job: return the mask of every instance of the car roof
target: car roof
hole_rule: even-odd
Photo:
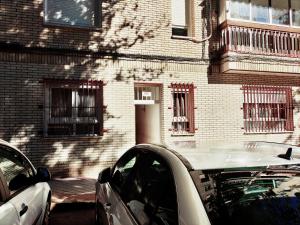
[[[1,139],[0,140],[0,144],[10,147],[14,149],[19,152],[20,152],[18,149],[9,143]]]
[[[34,169],[35,171],[35,168],[31,162],[26,155],[19,150],[19,149],[7,142],[1,139],[0,140],[0,145],[8,146],[9,147],[13,149],[23,156],[25,158],[26,158],[31,165]]]
[[[300,147],[278,143],[260,142],[242,142],[240,143],[235,143],[231,144],[225,143],[209,143],[190,148],[186,147],[168,146],[167,148],[175,153],[182,161],[188,169],[199,170],[226,169],[233,168],[256,167],[283,165],[300,164]],[[284,155],[290,147],[292,150],[292,156],[290,160],[278,157],[279,154]]]

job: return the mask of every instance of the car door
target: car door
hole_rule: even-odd
[[[176,193],[175,185],[169,168],[163,160],[152,154],[141,151],[136,154],[132,151],[120,159],[117,163],[113,171],[111,182],[107,186],[111,187],[111,190],[107,191],[107,202],[111,208],[107,209],[108,219],[111,225],[121,224],[158,225],[178,225],[178,219]]]
[[[177,197],[175,184],[172,172],[166,161],[161,156],[156,153],[148,150],[141,155],[138,167],[136,171],[135,178],[127,192],[128,193],[126,203],[133,215],[140,224],[163,225],[178,225],[178,216]],[[138,187],[134,185],[138,183]]]
[[[13,205],[17,213],[17,217],[20,225],[29,225],[36,224],[42,213],[42,201],[43,197],[42,195],[40,183],[34,184],[33,180],[35,172],[31,165],[25,157],[15,150],[9,147],[0,145],[0,169],[1,169],[8,188],[9,194],[6,204]]]
[[[11,203],[6,201],[8,199],[9,195],[9,191],[1,169],[0,170],[0,225],[10,224],[13,225],[18,225],[20,222],[18,214],[15,208]]]
[[[100,210],[103,210],[104,218],[102,218],[104,224],[115,225],[124,225],[122,224],[131,225],[138,225],[134,218],[131,214],[123,201],[121,196],[124,185],[127,179],[132,176],[136,166],[138,159],[138,153],[134,151],[130,151],[125,153],[116,164],[112,172],[112,177],[111,182],[100,185],[100,190],[95,190],[100,193],[100,199],[95,200],[101,202],[101,206]]]

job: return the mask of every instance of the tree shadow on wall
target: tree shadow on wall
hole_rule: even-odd
[[[127,1],[123,0],[113,1],[106,0],[102,2],[102,25],[97,29],[82,29],[45,25],[43,21],[43,0],[28,1],[24,0],[0,1],[0,43],[3,51],[7,52],[8,56],[4,58],[0,68],[3,76],[0,83],[0,88],[3,92],[3,106],[0,110],[0,138],[12,143],[21,149],[33,162],[37,166],[49,166],[53,173],[64,171],[65,175],[75,174],[81,176],[87,167],[97,166],[100,162],[104,162],[109,166],[119,155],[118,151],[125,146],[130,146],[136,140],[128,140],[128,133],[111,126],[106,134],[99,137],[43,137],[44,121],[44,85],[42,81],[46,78],[63,79],[103,79],[107,82],[127,83],[136,80],[145,80],[149,81],[157,79],[164,74],[164,65],[157,69],[150,69],[144,66],[122,66],[114,67],[113,63],[118,62],[119,56],[128,52],[135,52],[140,49],[140,45],[154,37],[160,29],[168,25],[164,14],[154,20],[147,20],[147,16],[144,12],[149,10],[146,6],[148,1],[143,1],[143,5],[137,0]],[[117,123],[123,119],[121,115],[117,115],[107,110],[104,123],[108,123],[112,120]],[[113,74],[107,78],[103,76],[99,77],[100,73],[109,71]],[[115,69],[106,69],[111,66]]]

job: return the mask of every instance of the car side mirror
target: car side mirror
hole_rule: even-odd
[[[105,169],[100,172],[98,176],[98,182],[101,183],[106,183],[110,181],[111,177],[111,171],[110,167],[109,167]]]
[[[46,182],[50,181],[51,177],[51,175],[48,169],[43,167],[39,167],[38,169],[37,167],[36,182]]]

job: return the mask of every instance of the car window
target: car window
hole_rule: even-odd
[[[13,194],[18,190],[28,185],[29,185],[30,181],[34,174],[33,170],[30,164],[29,163],[23,156],[13,149],[5,146],[0,146],[0,167],[2,171],[11,195]]]
[[[135,159],[134,163],[130,160],[126,165],[131,164],[130,173],[128,174],[123,182],[121,192],[120,190],[121,197],[138,222],[142,225],[146,224],[161,225],[174,225],[178,224],[176,191],[171,171],[163,161],[154,155],[144,153]],[[130,159],[134,161],[134,158]]]
[[[132,174],[137,160],[137,154],[134,152],[128,152],[118,161],[113,171],[112,177],[111,184],[117,192],[121,193],[121,191],[124,187],[125,183],[129,178]]]
[[[270,166],[268,167],[246,168],[231,169],[210,171],[194,171],[192,175],[201,197],[212,225],[230,224],[235,225],[243,224],[244,225],[277,225],[281,224],[290,225],[300,225],[300,172],[298,167],[290,166]]]

